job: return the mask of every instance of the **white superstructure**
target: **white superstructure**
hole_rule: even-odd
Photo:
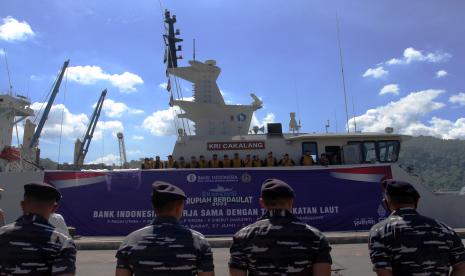
[[[32,149],[27,146],[30,142],[34,132],[35,125],[30,120],[25,118],[34,116],[34,112],[30,107],[30,102],[24,97],[5,94],[0,95],[0,186],[5,190],[2,194],[2,198],[0,201],[0,206],[4,211],[6,215],[6,222],[11,222],[21,215],[20,202],[23,196],[23,185],[35,181],[43,181],[44,172],[35,164],[38,149],[34,146]],[[12,145],[13,137],[19,139],[17,131],[23,129],[22,139],[23,144],[16,147]],[[24,120],[26,120],[23,128],[17,125]]]

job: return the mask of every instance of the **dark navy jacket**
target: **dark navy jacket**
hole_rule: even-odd
[[[54,227],[43,217],[36,215],[29,214],[20,217],[15,223],[9,224],[0,228],[0,275],[50,275],[75,274],[76,249],[72,239],[56,231]]]
[[[302,222],[289,212],[285,210],[271,210],[256,222],[242,229],[235,234],[233,238],[233,243],[230,249],[231,257],[229,262],[229,266],[236,269],[249,271],[249,275],[312,275],[312,265],[315,263],[332,263],[330,253],[331,247],[323,234],[316,229]]]
[[[413,209],[409,208],[403,208],[395,211],[385,220],[373,226],[370,232],[369,243],[370,254],[371,260],[374,266],[374,270],[379,269],[391,269],[394,275],[449,275],[449,267],[465,261],[465,250],[461,240],[451,228],[444,224],[435,220],[421,215]]]
[[[136,276],[147,275],[168,275],[172,276],[183,275],[197,275],[198,272],[208,272],[214,270],[213,259],[211,248],[206,239],[202,234],[181,225],[176,218],[169,217],[159,217],[154,219],[152,224],[136,231],[127,236],[120,247],[116,255],[117,261],[117,268],[121,268],[131,270]]]

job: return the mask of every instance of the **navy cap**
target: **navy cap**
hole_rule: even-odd
[[[24,196],[27,197],[25,196],[31,197],[37,200],[44,201],[54,201],[58,202],[61,198],[62,196],[60,192],[53,186],[47,183],[39,182],[34,182],[24,185]]]
[[[155,181],[152,185],[153,192],[152,193],[152,199],[154,203],[154,205],[165,204],[165,203],[174,201],[179,200],[186,200],[187,198],[183,190],[182,190],[178,187],[169,183],[161,181]]]
[[[288,184],[281,180],[277,179],[268,179],[263,182],[261,189],[261,195],[262,197],[271,198],[293,198],[295,197],[295,193],[294,191]]]
[[[418,192],[410,183],[402,181],[399,181],[391,179],[388,179],[381,182],[382,185],[385,191],[388,196],[401,196],[406,197],[404,196],[411,197],[417,199],[421,198]]]

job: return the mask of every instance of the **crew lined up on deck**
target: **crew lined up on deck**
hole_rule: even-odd
[[[177,160],[174,159],[172,155],[169,155],[167,161],[162,161],[159,156],[156,156],[154,161],[153,158],[145,158],[141,166],[142,169],[182,168],[229,168],[252,167],[258,167],[295,166],[296,162],[286,152],[279,161],[274,157],[272,152],[269,152],[265,159],[261,160],[259,156],[257,155],[246,154],[243,160],[237,152],[231,157],[226,153],[221,160],[217,154],[213,154],[211,159],[207,160],[204,155],[200,155],[198,160],[196,156],[192,156],[189,161],[182,156]],[[330,165],[330,162],[325,153],[322,153],[317,162],[313,159],[310,151],[306,151],[300,159],[298,165],[303,166],[321,165],[326,166]]]

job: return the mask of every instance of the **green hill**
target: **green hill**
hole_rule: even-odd
[[[403,142],[399,159],[399,163],[403,166],[413,166],[414,172],[423,178],[426,184],[430,186],[435,190],[460,190],[465,184],[465,141],[461,140],[447,140],[424,136],[412,137],[410,140]]]

